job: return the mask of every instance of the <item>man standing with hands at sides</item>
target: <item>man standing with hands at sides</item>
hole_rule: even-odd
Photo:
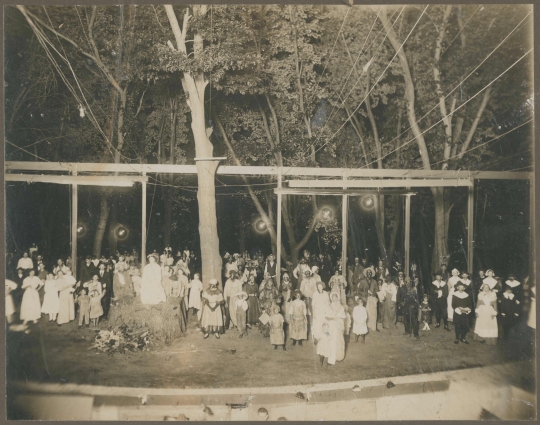
[[[447,311],[448,287],[445,281],[442,280],[442,275],[441,271],[436,271],[436,280],[432,282],[431,288],[432,296],[432,303],[437,323],[436,328],[439,328],[441,324],[441,318],[443,322],[445,330],[450,331],[448,326]]]
[[[265,265],[264,274],[269,273],[274,282],[274,285],[277,285],[276,277],[277,271],[277,263],[275,262],[275,258],[273,254],[270,254],[267,260]]]
[[[419,305],[419,301],[416,289],[412,287],[411,278],[407,277],[405,280],[405,285],[402,290],[402,295],[401,299],[405,331],[403,335],[409,335],[414,334],[415,340],[419,340],[419,326],[418,321]]]

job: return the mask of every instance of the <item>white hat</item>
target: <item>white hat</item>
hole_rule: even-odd
[[[313,266],[311,270],[312,273],[316,273],[319,269],[317,266]]]
[[[210,285],[217,285],[218,283],[217,279],[211,279],[209,282]]]

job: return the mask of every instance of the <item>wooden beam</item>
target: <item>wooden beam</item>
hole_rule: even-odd
[[[472,279],[474,276],[473,271],[474,265],[474,180],[473,185],[469,187],[468,192],[468,202],[467,206],[468,211],[467,226],[467,265],[468,271]]]
[[[372,178],[403,178],[468,179],[472,177],[476,179],[499,179],[503,180],[528,179],[535,173],[529,172],[514,172],[504,171],[430,170],[384,169],[354,169],[332,168],[300,167],[283,167],[281,175],[286,176],[299,176],[342,177],[344,173],[348,173],[349,178],[359,177]],[[85,163],[77,163],[79,174],[83,172],[116,172],[140,174],[145,173],[197,174],[196,165],[144,164]],[[41,162],[23,161],[6,161],[5,166],[6,171],[37,171],[68,172],[74,167],[76,163]],[[279,175],[279,166],[230,166],[220,165],[217,170],[217,174],[222,175]]]
[[[408,194],[415,195],[415,192],[404,190],[394,190],[390,189],[382,190],[368,189],[364,190],[360,189],[315,189],[305,189],[301,188],[295,189],[281,188],[283,189],[275,188],[274,193],[310,196],[311,195],[327,195],[336,196],[349,195],[354,196],[383,194],[388,195],[404,195]]]
[[[471,186],[472,183],[470,179],[401,179],[390,180],[387,179],[383,180],[348,180],[345,186],[351,188],[380,188],[403,187],[464,187]],[[344,187],[343,180],[288,180],[289,187],[294,188],[331,188]]]
[[[5,181],[15,181],[33,183],[43,183],[66,184],[86,185],[105,186],[122,186],[127,187],[131,186],[136,182],[146,182],[148,178],[145,176],[76,176],[49,175],[27,174],[5,174]]]

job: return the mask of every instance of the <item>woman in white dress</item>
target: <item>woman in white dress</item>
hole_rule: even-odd
[[[56,280],[56,284],[58,288],[59,292],[59,310],[57,318],[57,324],[59,325],[67,323],[75,319],[75,314],[73,293],[75,290],[73,286],[72,279],[69,279],[68,276],[64,277],[62,270],[58,270]]]
[[[17,289],[18,285],[14,282],[12,280],[6,279],[5,298],[5,309],[6,319],[9,324],[13,321],[13,316],[15,312],[15,307],[13,299],[11,292]]]
[[[189,296],[188,309],[193,309],[193,315],[197,315],[199,321],[200,323],[201,312],[202,314],[201,305],[201,293],[203,290],[203,285],[200,279],[200,275],[195,272],[193,280],[189,283],[188,288],[190,289]]]
[[[49,315],[49,321],[55,321],[60,307],[57,282],[54,278],[52,273],[49,273],[45,282],[45,288],[44,300],[41,309],[41,313]]]
[[[20,314],[20,318],[23,322],[25,324],[30,321],[37,323],[37,320],[41,318],[41,307],[38,290],[42,286],[42,282],[35,274],[35,270],[31,269],[29,271],[29,276],[25,278],[22,284],[22,287],[25,291],[22,300]]]
[[[325,322],[323,325],[323,331],[325,331],[325,324],[328,323],[327,338],[322,338],[319,342],[317,349],[317,354],[327,359],[327,364],[332,365],[343,360],[345,356],[345,343],[344,336],[345,326],[344,322],[346,318],[344,307],[340,302],[340,295],[334,292],[330,294],[331,301],[325,312]],[[323,358],[321,363],[325,362]]]
[[[312,300],[313,313],[312,320],[311,332],[314,339],[314,343],[317,344],[317,341],[321,339],[322,335],[322,326],[325,321],[325,314],[330,302],[328,293],[324,291],[324,284],[320,280],[317,284],[317,290],[314,292]]]
[[[497,280],[494,278],[495,274],[493,270],[491,269],[490,269],[486,271],[486,276],[483,280],[482,283],[484,284],[488,284],[491,290],[497,293],[499,288],[496,288],[497,284]]]
[[[492,291],[488,283],[484,283],[478,296],[478,300],[476,308],[476,320],[474,332],[474,339],[489,345],[495,345],[497,342],[498,333],[497,316],[497,298],[496,293]]]
[[[144,268],[142,278],[140,291],[141,293],[141,303],[153,305],[158,304],[162,302],[166,302],[166,297],[165,292],[161,283],[162,279],[162,272],[161,268],[156,261],[156,256],[151,254],[148,256],[149,262]]]
[[[453,315],[454,311],[452,307],[452,298],[455,291],[455,286],[460,280],[460,275],[459,271],[455,268],[451,271],[452,276],[448,279],[447,285],[448,285],[449,292],[447,304],[447,308],[448,320],[453,322]]]
[[[221,306],[225,303],[222,292],[217,288],[218,284],[217,279],[211,279],[209,283],[209,288],[203,292],[202,299],[202,303],[203,307],[201,319],[201,328],[204,334],[204,338],[207,339],[210,333],[214,334],[217,339],[220,339],[220,335],[225,332]]]

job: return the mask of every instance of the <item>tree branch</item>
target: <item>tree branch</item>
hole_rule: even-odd
[[[492,86],[489,86],[484,93],[483,97],[475,118],[472,124],[466,139],[461,149],[458,159],[461,160],[466,152],[471,142],[482,115],[486,107],[489,100],[492,89]]]

